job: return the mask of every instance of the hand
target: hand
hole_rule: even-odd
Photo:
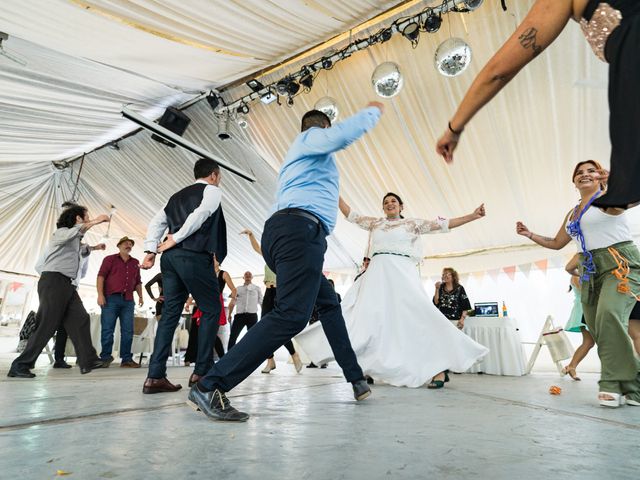
[[[155,260],[156,255],[151,253],[152,254],[147,254],[140,265],[140,268],[146,270],[151,268],[154,266]]]
[[[385,108],[383,103],[376,101],[372,101],[367,104],[367,107],[375,107],[379,109],[381,113],[384,113],[384,110]]]
[[[479,207],[475,209],[473,213],[471,214],[474,220],[480,219],[486,215],[484,203],[479,206]]]
[[[435,288],[438,289],[439,289],[442,284],[442,282],[440,281],[436,281],[435,284]]]
[[[105,243],[101,243],[96,245],[90,248],[95,251],[96,250],[104,250],[106,249],[106,245]]]
[[[253,235],[253,232],[249,229],[245,229],[239,233],[242,235],[242,234],[246,235],[251,236]]]
[[[453,153],[456,148],[459,141],[460,136],[459,134],[455,134],[448,129],[444,133],[440,138],[437,143],[436,149],[437,153],[441,155],[447,163],[453,163]]]
[[[97,302],[100,307],[104,307],[106,304],[106,300],[104,296],[105,295],[100,294],[99,293]]]
[[[157,302],[162,303],[164,302],[164,296],[162,295],[156,298],[156,300]]]
[[[94,222],[97,224],[107,222],[111,221],[110,220],[110,216],[105,214],[104,214],[96,217],[93,221]]]
[[[144,305],[144,301],[142,296],[139,296],[138,302],[138,306],[142,307]]]
[[[598,182],[606,184],[608,181],[609,175],[609,171],[605,169],[601,169],[596,172],[596,173],[594,177]]]
[[[529,230],[523,223],[518,221],[516,224],[516,233],[520,235],[524,236],[530,239],[531,239],[533,233],[529,231]]]
[[[190,313],[190,306],[187,302],[187,304],[185,304],[184,309],[185,313]]]
[[[157,249],[159,253],[166,251],[172,248],[177,245],[177,242],[173,239],[173,235],[168,233],[167,238],[164,242],[160,243]]]

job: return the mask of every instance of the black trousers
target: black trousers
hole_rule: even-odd
[[[257,313],[237,313],[234,317],[233,321],[231,324],[230,335],[228,345],[228,350],[232,348],[236,343],[237,339],[243,328],[247,327],[247,331],[253,327],[258,321],[258,317]]]
[[[64,327],[65,326],[60,326],[55,335],[55,339],[54,356],[56,362],[60,362],[64,361],[65,356],[66,344],[68,337],[68,335]]]
[[[97,354],[91,342],[89,315],[85,309],[74,285],[71,284],[71,279],[57,272],[43,272],[38,283],[39,306],[36,316],[38,327],[29,339],[24,351],[13,362],[11,368],[22,370],[32,368],[47,343],[60,328],[64,327],[74,346],[80,367],[85,368],[90,368],[94,361],[98,359]]]
[[[267,288],[263,298],[262,309],[262,314],[263,316],[271,311],[275,308],[277,291],[275,287]],[[285,348],[287,349],[290,355],[296,354],[295,348],[291,340],[286,341],[284,344]],[[274,352],[267,358],[271,359],[274,358]]]
[[[212,256],[205,253],[194,252],[179,248],[172,248],[161,255],[161,271],[163,275],[163,288],[164,304],[162,312],[162,318],[159,322],[154,344],[154,352],[151,356],[148,377],[158,379],[166,377],[166,362],[171,353],[171,347],[176,328],[179,324],[181,313],[189,294],[193,296],[203,315],[200,319],[196,365],[194,369],[194,374],[203,375],[213,366],[213,346],[217,335],[220,310],[219,288],[214,269]]]
[[[277,213],[266,221],[262,239],[262,252],[267,265],[276,273],[278,282],[276,304],[275,308],[261,319],[200,381],[201,386],[210,390],[218,388],[224,391],[229,391],[251,374],[270,354],[302,330],[308,323],[314,304],[318,306],[323,327],[337,363],[341,366],[347,381],[353,382],[364,378],[351,345],[336,294],[322,272],[327,235],[321,225],[303,216]]]
[[[185,353],[184,360],[186,362],[196,362],[198,354],[198,337],[199,327],[196,320],[192,318],[189,330],[189,336],[187,349]],[[219,358],[223,357],[225,353],[223,344],[217,334],[214,343],[214,348]]]

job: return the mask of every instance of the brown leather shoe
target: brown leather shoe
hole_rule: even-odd
[[[190,376],[188,383],[188,386],[191,387],[199,381],[202,377],[201,375],[198,375],[194,373]]]
[[[139,368],[142,366],[141,365],[133,360],[129,360],[131,361],[122,361],[120,365],[121,368]]]
[[[143,394],[150,394],[171,392],[175,392],[181,389],[183,387],[179,384],[173,385],[166,377],[161,379],[147,378],[145,381],[143,387]]]

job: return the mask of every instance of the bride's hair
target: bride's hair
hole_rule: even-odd
[[[384,207],[384,201],[390,196],[395,198],[398,202],[400,206],[403,206],[404,205],[402,199],[396,194],[392,192],[387,192],[389,193],[385,194],[382,201]],[[400,218],[404,219],[404,215],[400,214]]]

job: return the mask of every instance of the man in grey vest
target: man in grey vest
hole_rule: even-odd
[[[220,311],[219,289],[213,266],[214,255],[221,263],[226,255],[226,227],[221,205],[221,191],[218,186],[221,178],[220,168],[214,160],[199,159],[194,166],[195,183],[182,189],[173,195],[164,207],[154,217],[148,227],[147,237],[144,244],[146,255],[140,268],[147,269],[154,265],[156,255],[163,252],[161,263],[164,302],[162,319],[159,323],[149,367],[148,375],[143,387],[143,393],[148,394],[179,391],[182,387],[178,384],[174,385],[166,377],[166,363],[170,354],[174,334],[187,298],[191,293],[202,313],[198,341],[198,354],[194,371],[189,380],[191,384],[198,381],[213,366],[213,346],[217,334]],[[159,242],[168,229],[167,240]]]

